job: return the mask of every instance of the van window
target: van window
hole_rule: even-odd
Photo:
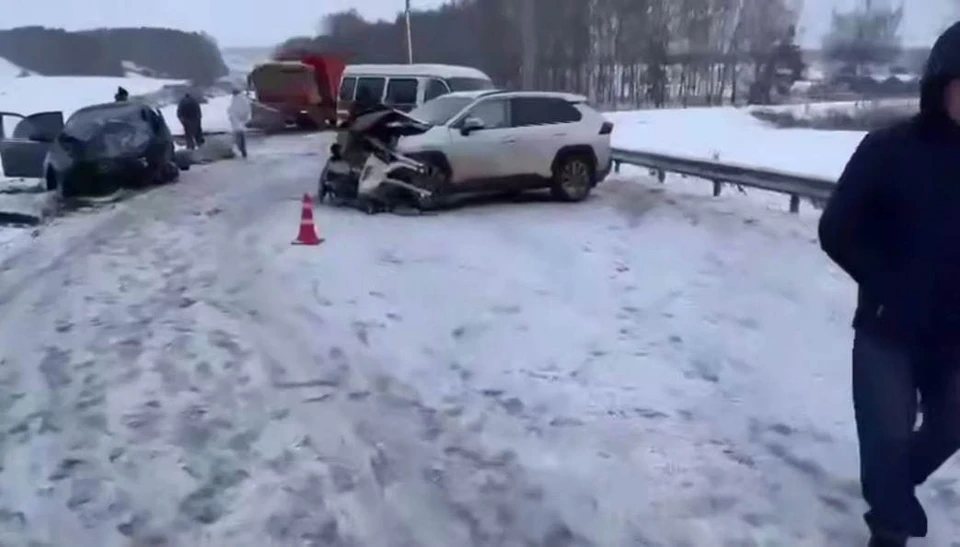
[[[418,80],[415,78],[390,78],[387,84],[385,104],[396,106],[408,106],[412,107],[417,104]]]
[[[441,80],[435,79],[431,79],[428,84],[424,94],[424,102],[446,94],[450,92],[448,86]]]
[[[382,101],[383,94],[386,82],[384,77],[360,77],[357,83],[355,97],[355,101],[361,103],[378,102]]]
[[[354,93],[356,89],[357,79],[353,77],[346,77],[342,79],[338,99],[342,101],[353,101]]]

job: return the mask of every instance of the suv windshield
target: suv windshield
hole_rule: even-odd
[[[458,113],[474,101],[474,98],[468,97],[443,96],[429,101],[419,107],[411,111],[409,115],[414,118],[432,125],[442,125],[446,123]]]
[[[445,79],[452,92],[463,91],[468,91],[487,90],[494,89],[493,83],[487,79],[458,77],[460,78],[447,78]]]

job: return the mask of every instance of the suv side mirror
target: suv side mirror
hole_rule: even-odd
[[[478,118],[469,116],[463,120],[460,130],[462,135],[467,136],[471,133],[485,128],[484,122]]]

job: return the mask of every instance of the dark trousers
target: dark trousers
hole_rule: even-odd
[[[236,146],[240,153],[243,158],[247,158],[246,136],[244,131],[234,131],[234,138]]]
[[[187,148],[191,150],[195,149],[199,146],[204,144],[204,140],[202,128],[200,120],[194,120],[182,118],[180,119],[183,129]]]
[[[927,534],[927,517],[914,492],[915,486],[921,484],[960,448],[960,350],[956,347],[912,349],[863,332],[856,332],[853,351],[853,396],[860,451],[860,467],[863,496],[869,507],[865,520],[874,533],[920,537]],[[924,417],[919,429],[915,428],[918,412],[918,394]]]

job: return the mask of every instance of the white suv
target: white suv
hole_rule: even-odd
[[[609,173],[611,165],[610,139],[614,125],[586,103],[585,97],[565,93],[504,91],[487,90],[451,93],[432,100],[410,112],[409,116],[432,126],[423,133],[400,138],[395,148],[398,152],[426,162],[440,169],[445,176],[447,192],[510,192],[549,188],[555,197],[567,201],[580,201],[586,198],[594,186]]]

